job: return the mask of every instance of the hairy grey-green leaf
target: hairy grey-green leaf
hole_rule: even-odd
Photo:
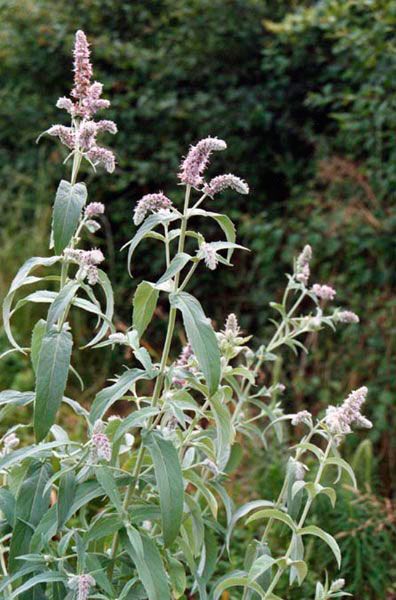
[[[185,292],[180,292],[170,295],[170,304],[181,311],[188,339],[202,371],[209,389],[211,395],[215,393],[219,385],[221,368],[220,361],[220,353],[216,336],[210,323],[206,317],[200,304],[194,297]]]
[[[133,327],[138,331],[139,337],[141,337],[149,324],[153,316],[157,303],[159,292],[152,284],[146,281],[142,281],[136,289],[133,299]]]
[[[163,534],[165,545],[171,545],[178,534],[182,519],[183,512],[184,490],[182,473],[178,454],[174,446],[170,440],[165,440],[161,435],[152,432],[144,436],[144,444],[148,449],[153,461],[156,479],[158,485],[160,500]]]
[[[92,424],[98,419],[102,418],[105,413],[114,403],[125,395],[130,389],[134,383],[140,379],[150,379],[150,376],[144,371],[140,369],[131,369],[126,371],[118,378],[116,382],[100,391],[96,396],[91,408],[89,420]]]
[[[35,461],[30,464],[23,482],[19,489],[16,499],[15,514],[15,524],[11,541],[10,548],[8,566],[11,573],[21,566],[18,562],[17,557],[29,552],[30,541],[34,531],[34,527],[38,524],[41,518],[48,508],[50,496],[50,491],[44,493],[45,486],[52,473],[51,464]]]
[[[52,330],[48,332],[43,338],[37,367],[36,380],[36,394],[34,408],[34,429],[37,441],[41,441],[46,436],[55,420],[66,386],[73,342],[70,332],[64,330],[60,331]]]
[[[145,535],[140,533],[140,542],[143,548],[143,557],[137,546],[132,544],[126,533],[122,533],[121,540],[127,552],[132,559],[135,565],[140,579],[146,591],[149,600],[170,600],[171,598],[167,578],[161,556],[155,542]]]
[[[69,243],[77,228],[80,218],[82,209],[87,199],[87,190],[84,183],[77,183],[73,185],[67,181],[62,180],[59,185],[56,194],[53,212],[53,219],[52,226],[55,252],[60,255]]]

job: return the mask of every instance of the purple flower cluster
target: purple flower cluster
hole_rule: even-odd
[[[306,410],[301,410],[292,417],[291,423],[294,427],[300,424],[308,424],[312,422],[312,416],[310,412]]]
[[[179,175],[179,179],[185,184],[196,188],[202,185],[203,181],[202,175],[208,164],[210,156],[213,151],[221,151],[227,148],[226,142],[215,137],[209,137],[200,141],[194,146],[191,147],[186,157],[181,164]]]
[[[178,358],[174,364],[175,368],[180,368],[187,371],[194,372],[190,365],[190,361],[194,359],[194,354],[190,343],[187,343],[183,348]],[[182,387],[186,384],[186,380],[176,376],[172,379],[173,384],[178,387]]]
[[[91,82],[93,72],[90,57],[89,45],[84,32],[77,30],[74,51],[74,86],[71,92],[71,98],[62,97],[57,100],[57,107],[65,110],[72,116],[72,126],[54,125],[45,132],[59,138],[61,142],[74,152],[81,152],[94,166],[101,165],[109,172],[113,172],[115,168],[115,155],[109,150],[97,144],[97,135],[104,132],[114,134],[118,131],[115,123],[109,120],[93,121],[92,118],[98,110],[105,109],[110,106],[110,102],[101,98],[103,87],[99,82]]]
[[[157,193],[144,195],[138,202],[134,210],[134,215],[133,220],[135,225],[141,224],[144,220],[148,212],[152,212],[155,213],[161,210],[169,210],[172,206],[172,201],[168,198],[161,192]]]
[[[312,258],[312,249],[310,245],[306,245],[298,257],[296,263],[296,273],[295,273],[297,281],[306,285],[307,285],[309,279],[310,273],[310,262]]]
[[[357,427],[370,428],[372,427],[372,423],[365,417],[361,413],[361,408],[366,399],[368,391],[367,387],[363,386],[351,392],[341,405],[337,407],[333,406],[329,406],[326,412],[325,421],[331,432],[335,434],[345,435],[351,432],[351,426],[356,425]]]
[[[210,270],[216,270],[218,263],[218,257],[215,249],[211,243],[203,242],[198,251],[198,257],[203,258],[206,265]]]
[[[85,33],[80,30],[76,32],[73,54],[74,56],[74,86],[71,92],[72,99],[64,97],[59,98],[57,102],[57,107],[66,110],[73,117],[79,117],[85,119],[89,119],[99,110],[108,108],[111,103],[107,100],[101,99],[103,88],[102,84],[96,81],[92,83],[93,68],[90,59],[90,51],[88,42]]]
[[[87,600],[89,596],[91,588],[95,585],[95,579],[91,575],[87,574],[78,575],[72,576],[69,580],[68,584],[71,589],[77,591],[77,600]]]
[[[312,287],[312,291],[317,297],[318,298],[325,300],[333,300],[336,294],[336,290],[330,286],[327,285],[315,284]]]
[[[348,324],[351,323],[358,323],[360,319],[358,315],[351,311],[347,310],[343,311],[339,311],[334,314],[334,319],[339,322]]]
[[[65,259],[76,263],[80,266],[81,270],[80,274],[83,279],[86,275],[90,285],[95,285],[99,279],[99,274],[97,266],[104,261],[104,256],[101,250],[97,249],[86,251],[69,248],[67,248],[64,253]]]
[[[86,206],[85,211],[85,217],[89,219],[91,219],[102,214],[104,214],[105,208],[104,204],[99,202],[91,202]]]
[[[104,432],[104,424],[101,420],[97,420],[94,425],[92,437],[91,439],[92,443],[92,451],[91,458],[95,463],[97,459],[102,459],[108,462],[111,460],[111,452],[112,454],[111,444],[108,437]]]
[[[216,194],[221,192],[229,188],[241,194],[249,194],[249,186],[245,181],[238,177],[232,174],[225,174],[213,178],[209,183],[204,185],[203,190],[204,193],[212,197]]]

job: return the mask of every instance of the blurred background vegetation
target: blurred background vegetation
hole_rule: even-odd
[[[346,556],[342,570],[356,599],[396,599],[395,522],[394,503],[396,492],[395,302],[396,226],[396,3],[392,0],[323,0],[319,2],[290,0],[81,0],[77,3],[52,0],[3,0],[0,4],[0,203],[0,293],[3,297],[16,270],[29,255],[47,253],[52,201],[58,181],[70,168],[61,166],[64,152],[51,138],[35,144],[36,137],[53,123],[67,120],[55,107],[56,100],[71,88],[71,51],[75,29],[84,29],[92,44],[96,78],[104,82],[105,94],[113,102],[107,118],[115,118],[120,132],[112,141],[119,162],[114,176],[86,174],[91,200],[107,204],[103,229],[91,242],[103,248],[107,258],[107,270],[115,286],[118,327],[130,323],[131,299],[137,282],[157,274],[162,259],[148,242],[135,261],[135,281],[128,278],[120,248],[133,234],[132,212],[135,201],[144,193],[162,189],[177,201],[180,195],[175,174],[180,159],[190,144],[210,134],[226,139],[230,149],[215,161],[213,174],[228,169],[248,180],[252,193],[246,198],[227,193],[213,208],[226,211],[238,226],[240,242],[252,249],[252,253],[235,255],[235,269],[201,274],[194,292],[219,327],[226,313],[236,311],[244,328],[255,336],[257,344],[268,337],[269,301],[279,298],[293,256],[308,242],[314,247],[313,279],[332,284],[338,291],[338,303],[360,314],[361,325],[310,338],[310,357],[285,355],[282,379],[287,387],[283,400],[291,410],[307,407],[315,412],[342,399],[350,389],[366,383],[370,388],[368,415],[376,424],[367,437],[352,436],[345,451],[359,471],[360,493],[356,495],[344,486],[334,514],[320,506],[317,515],[325,511]],[[277,495],[285,455],[274,440],[270,461],[256,449],[254,463],[242,463],[237,476],[238,501]],[[71,385],[70,395],[89,401],[105,380],[129,359],[103,349],[84,355],[84,377],[89,384],[83,393]],[[0,388],[32,389],[33,379],[28,361],[12,354],[1,363]],[[315,545],[314,575],[293,598],[312,597],[312,582],[334,568]],[[154,353],[160,351],[167,306],[160,306],[148,340]],[[27,310],[15,321],[20,335],[41,313],[36,308]],[[234,543],[233,561],[239,567],[239,547],[246,547],[245,532]],[[81,345],[88,337],[90,323],[80,321]],[[0,352],[8,346],[0,331]],[[207,230],[207,237],[214,240],[215,231]]]

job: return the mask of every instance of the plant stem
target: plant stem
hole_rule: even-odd
[[[332,439],[330,438],[328,442],[327,447],[315,478],[314,483],[317,484],[319,483],[332,445]],[[280,579],[285,570],[285,567],[278,567],[277,573],[276,573],[274,578],[263,599],[266,600],[274,590]],[[301,529],[303,526],[312,504],[313,499],[310,495],[308,498],[305,506],[297,526],[297,530]],[[293,546],[291,541],[289,545],[288,549],[284,557],[285,559],[289,558],[292,551]]]
[[[159,400],[165,376],[165,371],[171,346],[174,331],[176,316],[176,309],[172,306],[169,312],[169,318],[166,337],[162,354],[159,371],[154,388],[152,400],[152,406],[156,406]],[[145,448],[142,443],[139,448],[136,462],[133,473],[133,482],[130,483],[127,489],[123,504],[123,508],[125,512],[127,511],[130,501],[138,486],[140,473],[144,460]],[[184,248],[188,217],[187,213],[188,209],[191,187],[187,185],[185,196],[183,213],[178,248],[178,252],[183,252]],[[115,559],[119,541],[119,535],[117,531],[113,538],[110,557],[111,557],[111,563],[109,569],[109,576],[112,577]],[[174,292],[178,292],[180,273],[177,273],[174,281]],[[150,418],[147,428],[150,430],[154,418]]]

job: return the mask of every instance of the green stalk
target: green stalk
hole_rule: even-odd
[[[163,350],[160,366],[153,393],[152,402],[152,406],[157,406],[161,393],[165,376],[165,371],[170,351],[174,330],[176,318],[176,308],[170,307],[169,318],[166,337]],[[127,511],[130,501],[138,487],[139,477],[143,463],[145,451],[142,442],[139,448],[136,462],[133,474],[133,482],[128,486],[123,504],[123,508],[125,512]],[[184,250],[185,241],[188,217],[188,209],[191,190],[191,186],[187,186],[185,196],[183,213],[178,248],[178,253]],[[114,566],[114,561],[118,546],[119,540],[119,535],[117,531],[114,535],[111,548],[111,563],[109,569],[109,576],[112,577]],[[181,273],[177,273],[174,282],[174,291],[177,292]],[[152,427],[153,417],[148,422],[148,429]]]
[[[319,484],[321,479],[332,444],[332,439],[330,438],[323,458],[320,464],[314,483]],[[277,573],[274,578],[263,599],[266,600],[274,590],[280,579],[285,570],[285,568],[278,567]],[[307,501],[297,526],[298,530],[302,528],[306,519],[310,509],[313,501],[313,497],[308,497]],[[288,548],[288,549],[284,558],[287,559],[289,558],[293,547],[291,541]]]

